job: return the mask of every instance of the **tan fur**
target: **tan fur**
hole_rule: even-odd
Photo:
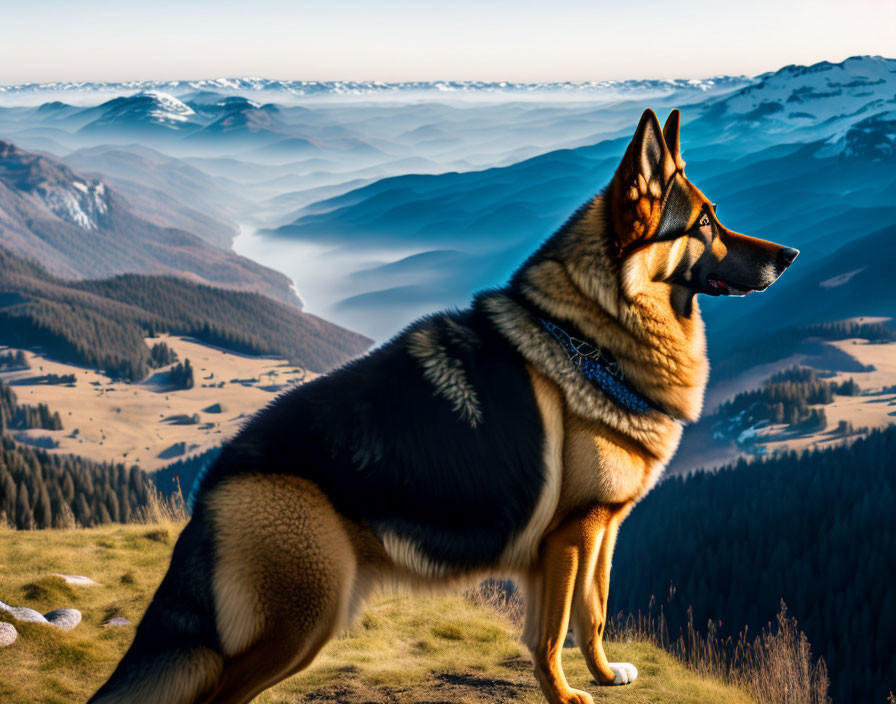
[[[599,613],[580,603],[587,600],[591,603],[597,589],[598,603],[602,597],[595,579],[604,533],[614,513],[612,509],[598,505],[581,515],[573,515],[545,537],[541,558],[527,579],[527,597],[532,599],[533,604],[527,611],[526,642],[533,654],[536,676],[547,699],[551,704],[592,704],[593,698],[587,693],[570,687],[563,672],[561,661],[561,652],[572,614],[576,611],[577,621],[583,622],[581,614],[588,614],[595,633],[603,620]],[[591,647],[588,652],[598,666],[598,683],[612,683],[614,675],[601,650]],[[589,641],[595,640],[592,635],[587,637]],[[606,567],[601,565],[600,575]]]
[[[551,246],[550,257],[525,272],[525,294],[552,316],[573,321],[591,339],[614,354],[627,378],[676,417],[688,421],[696,420],[701,412],[703,392],[708,375],[703,325],[694,302],[695,313],[688,319],[677,315],[670,305],[670,286],[663,281],[643,280],[637,295],[627,297],[620,282],[621,272],[614,269],[606,222],[605,198],[598,195],[577,224],[569,229],[563,238]],[[644,444],[657,455],[668,446],[664,438],[676,424],[662,413],[633,414],[624,411],[588,384],[582,384],[578,371],[571,367],[553,339],[516,303],[498,293],[485,301],[497,325],[520,349],[533,366],[560,385],[567,402],[583,417],[598,419]],[[639,277],[650,277],[649,262],[645,262]],[[633,256],[646,257],[653,244]]]
[[[227,661],[217,692],[228,697],[211,701],[242,701],[310,662],[323,644],[348,623],[358,563],[351,525],[337,514],[328,500],[314,484],[300,478],[275,475],[244,475],[228,481],[214,491],[209,502],[215,521],[217,563],[213,581],[217,627]]]
[[[572,608],[572,624],[581,651],[592,675],[599,684],[613,684],[614,673],[610,667],[603,646],[602,640],[609,615],[607,609],[612,557],[620,522],[630,509],[631,504],[627,504],[620,508],[609,508],[605,513],[596,515],[592,520],[606,518],[606,524],[600,523],[595,526],[584,526],[583,530],[591,529],[594,533],[593,545],[598,545],[596,556],[589,558],[589,563],[594,565],[590,572],[582,582],[583,587],[575,592]]]
[[[505,551],[500,562],[502,568],[514,570],[529,567],[536,559],[543,535],[556,514],[564,475],[564,411],[562,394],[555,384],[536,372],[531,365],[526,365],[529,374],[542,420],[545,438],[544,449],[545,486],[538,503],[526,528],[511,543]]]
[[[581,375],[550,336],[519,304],[498,292],[484,301],[497,327],[518,347],[536,373],[533,385],[540,401],[552,384],[563,401],[562,430],[551,429],[548,438],[563,437],[562,483],[539,559],[521,579],[528,601],[525,638],[535,658],[536,674],[547,699],[554,704],[591,704],[591,695],[569,688],[559,658],[571,617],[585,660],[599,684],[612,684],[617,676],[607,659],[602,646],[612,555],[619,523],[633,505],[653,487],[676,448],[683,428],[673,418],[691,422],[699,417],[708,371],[703,324],[695,301],[686,317],[671,304],[674,293],[668,281],[675,271],[698,260],[704,246],[687,238],[646,244],[621,260],[617,256],[620,243],[611,237],[612,206],[604,196],[596,196],[580,216],[544,246],[543,255],[521,273],[521,287],[525,296],[551,316],[571,321],[596,345],[612,352],[626,377],[667,412],[634,413],[617,406],[591,385],[582,383]],[[625,170],[631,147],[609,192],[626,195],[614,205],[631,235],[617,231],[623,242],[646,239],[657,226],[661,179],[684,178],[676,170],[683,167],[676,139],[674,153],[660,158],[651,178]],[[636,165],[646,171],[643,160]]]

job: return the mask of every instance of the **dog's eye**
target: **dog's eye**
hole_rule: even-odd
[[[698,223],[698,226],[702,228],[702,227],[706,227],[710,225],[710,221],[707,215],[704,214]]]

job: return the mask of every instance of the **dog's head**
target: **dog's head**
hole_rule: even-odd
[[[642,117],[636,132],[611,183],[609,191],[610,214],[623,276],[634,287],[633,278],[646,276],[653,280],[679,285],[695,293],[742,296],[754,291],[763,290],[773,283],[798,255],[798,250],[734,232],[723,226],[716,216],[714,205],[686,177],[680,151],[680,116],[678,110],[672,111],[662,131],[654,111],[646,110]]]

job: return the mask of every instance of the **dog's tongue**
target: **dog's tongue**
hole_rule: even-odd
[[[709,285],[724,295],[743,296],[754,291],[755,289],[747,287],[742,287],[738,285],[729,283],[722,280],[711,277],[707,277],[707,281]]]

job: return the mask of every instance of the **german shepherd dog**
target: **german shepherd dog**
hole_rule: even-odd
[[[533,656],[536,678],[551,704],[591,704],[590,694],[570,688],[561,666],[561,650],[570,624],[597,685],[628,684],[638,675],[634,665],[608,662],[603,644],[612,553],[620,522],[655,483],[677,447],[684,424],[698,419],[709,372],[697,294],[740,296],[769,286],[795,260],[797,250],[733,232],[719,223],[712,203],[686,178],[680,151],[678,110],[672,112],[663,130],[650,110],[646,111],[608,188],[584,205],[520,267],[505,287],[476,294],[469,309],[424,317],[368,355],[277,398],[241,430],[199,482],[192,517],[176,543],[169,568],[119,666],[90,701],[177,704],[243,702],[308,665],[328,640],[349,624],[373,588],[390,584],[458,583],[495,574],[515,578],[526,598],[525,642]]]

